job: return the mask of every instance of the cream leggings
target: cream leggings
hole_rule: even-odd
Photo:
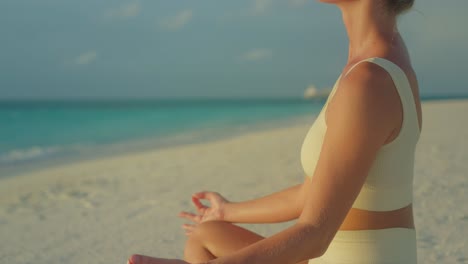
[[[313,259],[309,260],[308,264],[398,264],[417,264],[416,232],[414,229],[400,228],[388,228],[390,229],[345,231],[338,231],[335,237],[329,246],[325,254],[321,257],[317,259]]]

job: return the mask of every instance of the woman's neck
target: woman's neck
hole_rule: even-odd
[[[345,1],[338,5],[342,12],[343,19],[347,32],[349,40],[349,45],[348,62],[353,62],[371,54],[378,54],[385,53],[391,49],[393,42],[398,34],[396,27],[396,18],[388,13],[385,7],[383,1],[367,0],[362,0],[358,1]]]

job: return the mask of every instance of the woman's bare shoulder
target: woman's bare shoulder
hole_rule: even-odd
[[[344,113],[354,113],[367,112],[366,116],[369,122],[378,122],[390,133],[398,125],[401,120],[401,102],[392,78],[386,70],[379,66],[371,62],[362,62],[345,75],[340,82],[326,112],[326,121],[327,123],[339,120]]]

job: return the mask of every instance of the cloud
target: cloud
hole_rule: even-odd
[[[159,24],[162,29],[170,31],[175,31],[180,29],[184,27],[192,18],[192,10],[186,9],[188,10],[185,10],[181,11],[174,16],[170,17],[167,17],[161,20]]]
[[[273,0],[255,0],[253,1],[253,5],[250,9],[248,13],[249,14],[255,16],[262,15],[266,13],[271,7],[273,4]]]
[[[240,59],[244,61],[257,61],[267,59],[272,57],[273,53],[274,52],[270,49],[254,49],[247,52],[246,52],[240,56]]]
[[[124,4],[117,8],[109,9],[105,14],[105,18],[112,19],[116,19],[114,18],[121,19],[127,19],[132,17],[136,17],[140,12],[141,10],[141,6],[139,2],[132,2],[134,3]]]
[[[79,56],[75,58],[74,63],[80,65],[86,65],[91,63],[96,60],[97,56],[97,52],[95,51],[89,51],[79,55]]]
[[[291,7],[301,7],[307,4],[308,0],[289,0],[288,2]]]

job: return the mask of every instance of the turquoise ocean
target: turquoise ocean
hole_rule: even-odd
[[[0,101],[0,177],[10,174],[14,174],[26,169],[33,169],[41,166],[80,159],[92,159],[98,156],[161,148],[182,144],[202,142],[237,135],[254,130],[258,130],[291,124],[299,119],[309,121],[311,125],[325,102],[300,99],[223,99],[167,100],[126,101]],[[434,96],[422,98],[424,100],[463,98],[467,96],[459,97]]]
[[[84,102],[76,101],[32,102],[22,101],[0,102],[0,177],[36,166],[78,159],[89,159],[97,156],[160,148],[183,144],[201,142],[236,135],[253,130],[269,128],[293,122],[296,118],[310,117],[311,124],[325,101],[308,101],[301,99],[260,99],[216,100],[162,100],[140,101],[90,101]]]

